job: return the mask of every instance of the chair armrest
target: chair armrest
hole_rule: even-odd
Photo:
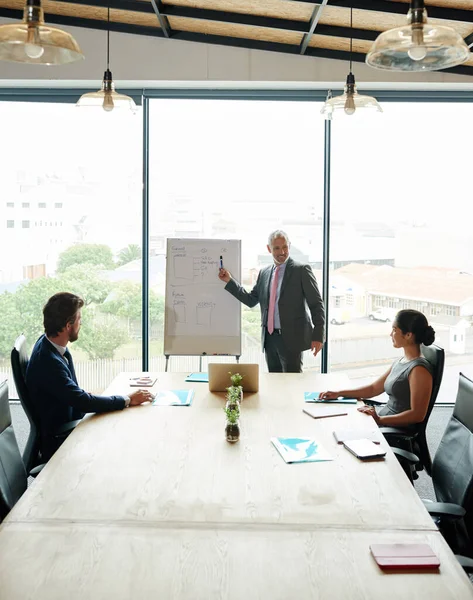
[[[472,559],[468,557],[459,555],[455,555],[455,557],[464,570],[468,573],[473,573],[473,559]]]
[[[399,448],[393,447],[391,447],[391,449],[396,456],[404,459],[412,465],[414,465],[420,462],[420,460],[418,456],[413,453],[410,452]]]
[[[362,398],[363,403],[368,406],[383,406],[387,403],[378,401],[375,400]]]
[[[45,466],[45,463],[37,466],[30,470],[30,471],[28,474],[28,476],[30,476],[34,478],[38,477],[37,476],[42,470]]]
[[[444,517],[454,519],[458,519],[463,517],[466,513],[465,509],[458,505],[453,503],[433,502],[423,500],[424,505],[427,510],[431,516],[438,517]]]
[[[58,438],[67,437],[73,430],[81,421],[81,419],[77,420],[76,420],[68,422],[63,425],[57,429],[54,435],[55,438]]]
[[[380,431],[384,436],[389,435],[394,435],[408,439],[412,439],[417,436],[414,434],[409,433],[404,430],[399,428],[389,427],[380,427],[379,429]]]

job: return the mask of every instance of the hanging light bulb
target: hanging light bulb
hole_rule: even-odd
[[[107,68],[104,75],[100,91],[83,94],[78,101],[76,107],[102,107],[104,111],[111,112],[115,109],[126,108],[135,113],[137,109],[134,100],[130,97],[126,95],[117,93],[115,90],[112,74],[109,68],[110,48],[110,44],[109,40],[110,36],[110,7],[108,7],[107,49]]]
[[[382,32],[375,41],[366,57],[366,63],[370,66],[381,69],[404,71],[430,71],[448,68],[464,63],[471,56],[468,47],[459,33],[449,27],[428,24],[424,0],[411,0],[410,8],[407,17],[408,25]]]
[[[382,113],[382,108],[374,97],[359,95],[356,88],[355,77],[352,71],[352,38],[350,35],[350,70],[346,80],[346,84],[344,88],[344,93],[339,96],[333,97],[330,91],[320,113],[327,115],[330,118],[333,112],[338,109],[343,109],[346,115],[351,115],[355,114],[357,108],[373,108]],[[350,33],[352,29],[352,6],[350,9]]]
[[[351,115],[355,113],[356,108],[354,98],[355,93],[356,95],[355,79],[351,71],[347,77],[347,82],[345,94],[346,98],[344,106],[344,110],[347,115]]]
[[[356,88],[355,78],[351,70],[347,77],[346,83],[343,94],[338,96],[327,98],[321,110],[321,114],[330,114],[339,109],[343,109],[346,115],[355,115],[356,109],[365,108],[375,109],[379,112],[383,112],[382,108],[375,98],[370,96],[359,95]]]
[[[27,35],[27,39],[24,48],[25,52],[27,56],[33,59],[37,59],[41,57],[44,53],[44,49],[41,45],[41,41],[39,33],[37,27],[28,26]]]
[[[44,24],[44,15],[40,0],[26,0],[23,21],[19,23],[0,25],[0,59],[17,62],[50,65],[66,64],[84,58],[82,53],[77,43],[71,35],[57,28]]]
[[[103,110],[107,112],[111,112],[114,108],[114,103],[113,99],[112,94],[111,92],[105,92],[102,106]]]
[[[412,46],[407,52],[410,58],[415,61],[419,61],[424,59],[427,53],[427,48],[425,47],[423,33],[423,26],[418,24],[413,24],[412,35]]]

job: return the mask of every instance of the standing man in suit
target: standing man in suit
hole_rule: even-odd
[[[26,372],[26,383],[32,402],[36,407],[40,419],[42,460],[48,460],[57,449],[60,444],[55,434],[60,427],[70,421],[80,419],[88,412],[105,412],[124,409],[125,407],[138,405],[151,400],[153,396],[148,390],[138,390],[128,396],[98,396],[87,393],[78,384],[71,355],[67,347],[68,343],[78,340],[81,323],[81,309],[85,303],[80,297],[63,291],[51,297],[43,308],[45,334],[39,338],[33,349]]]
[[[226,283],[225,289],[244,304],[250,307],[260,304],[262,319],[262,346],[264,350],[269,372],[302,372],[302,351],[310,349],[315,357],[322,347],[325,333],[325,310],[312,269],[309,265],[298,263],[289,257],[290,242],[286,232],[278,229],[269,235],[267,248],[273,258],[273,264],[263,269],[259,272],[256,284],[250,293],[231,277],[231,273],[221,267],[218,278]]]

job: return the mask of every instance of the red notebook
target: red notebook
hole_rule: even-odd
[[[408,543],[396,543],[392,544],[372,544],[370,547],[371,552],[378,565],[383,569],[410,569],[414,568],[429,569],[438,569],[440,565],[440,561],[429,545],[422,543],[418,544]]]

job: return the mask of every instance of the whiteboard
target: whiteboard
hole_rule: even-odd
[[[164,355],[241,355],[241,303],[224,289],[225,283],[218,279],[220,256],[222,256],[224,268],[228,269],[236,280],[241,281],[241,240],[190,239],[168,238],[167,243],[166,267]]]

